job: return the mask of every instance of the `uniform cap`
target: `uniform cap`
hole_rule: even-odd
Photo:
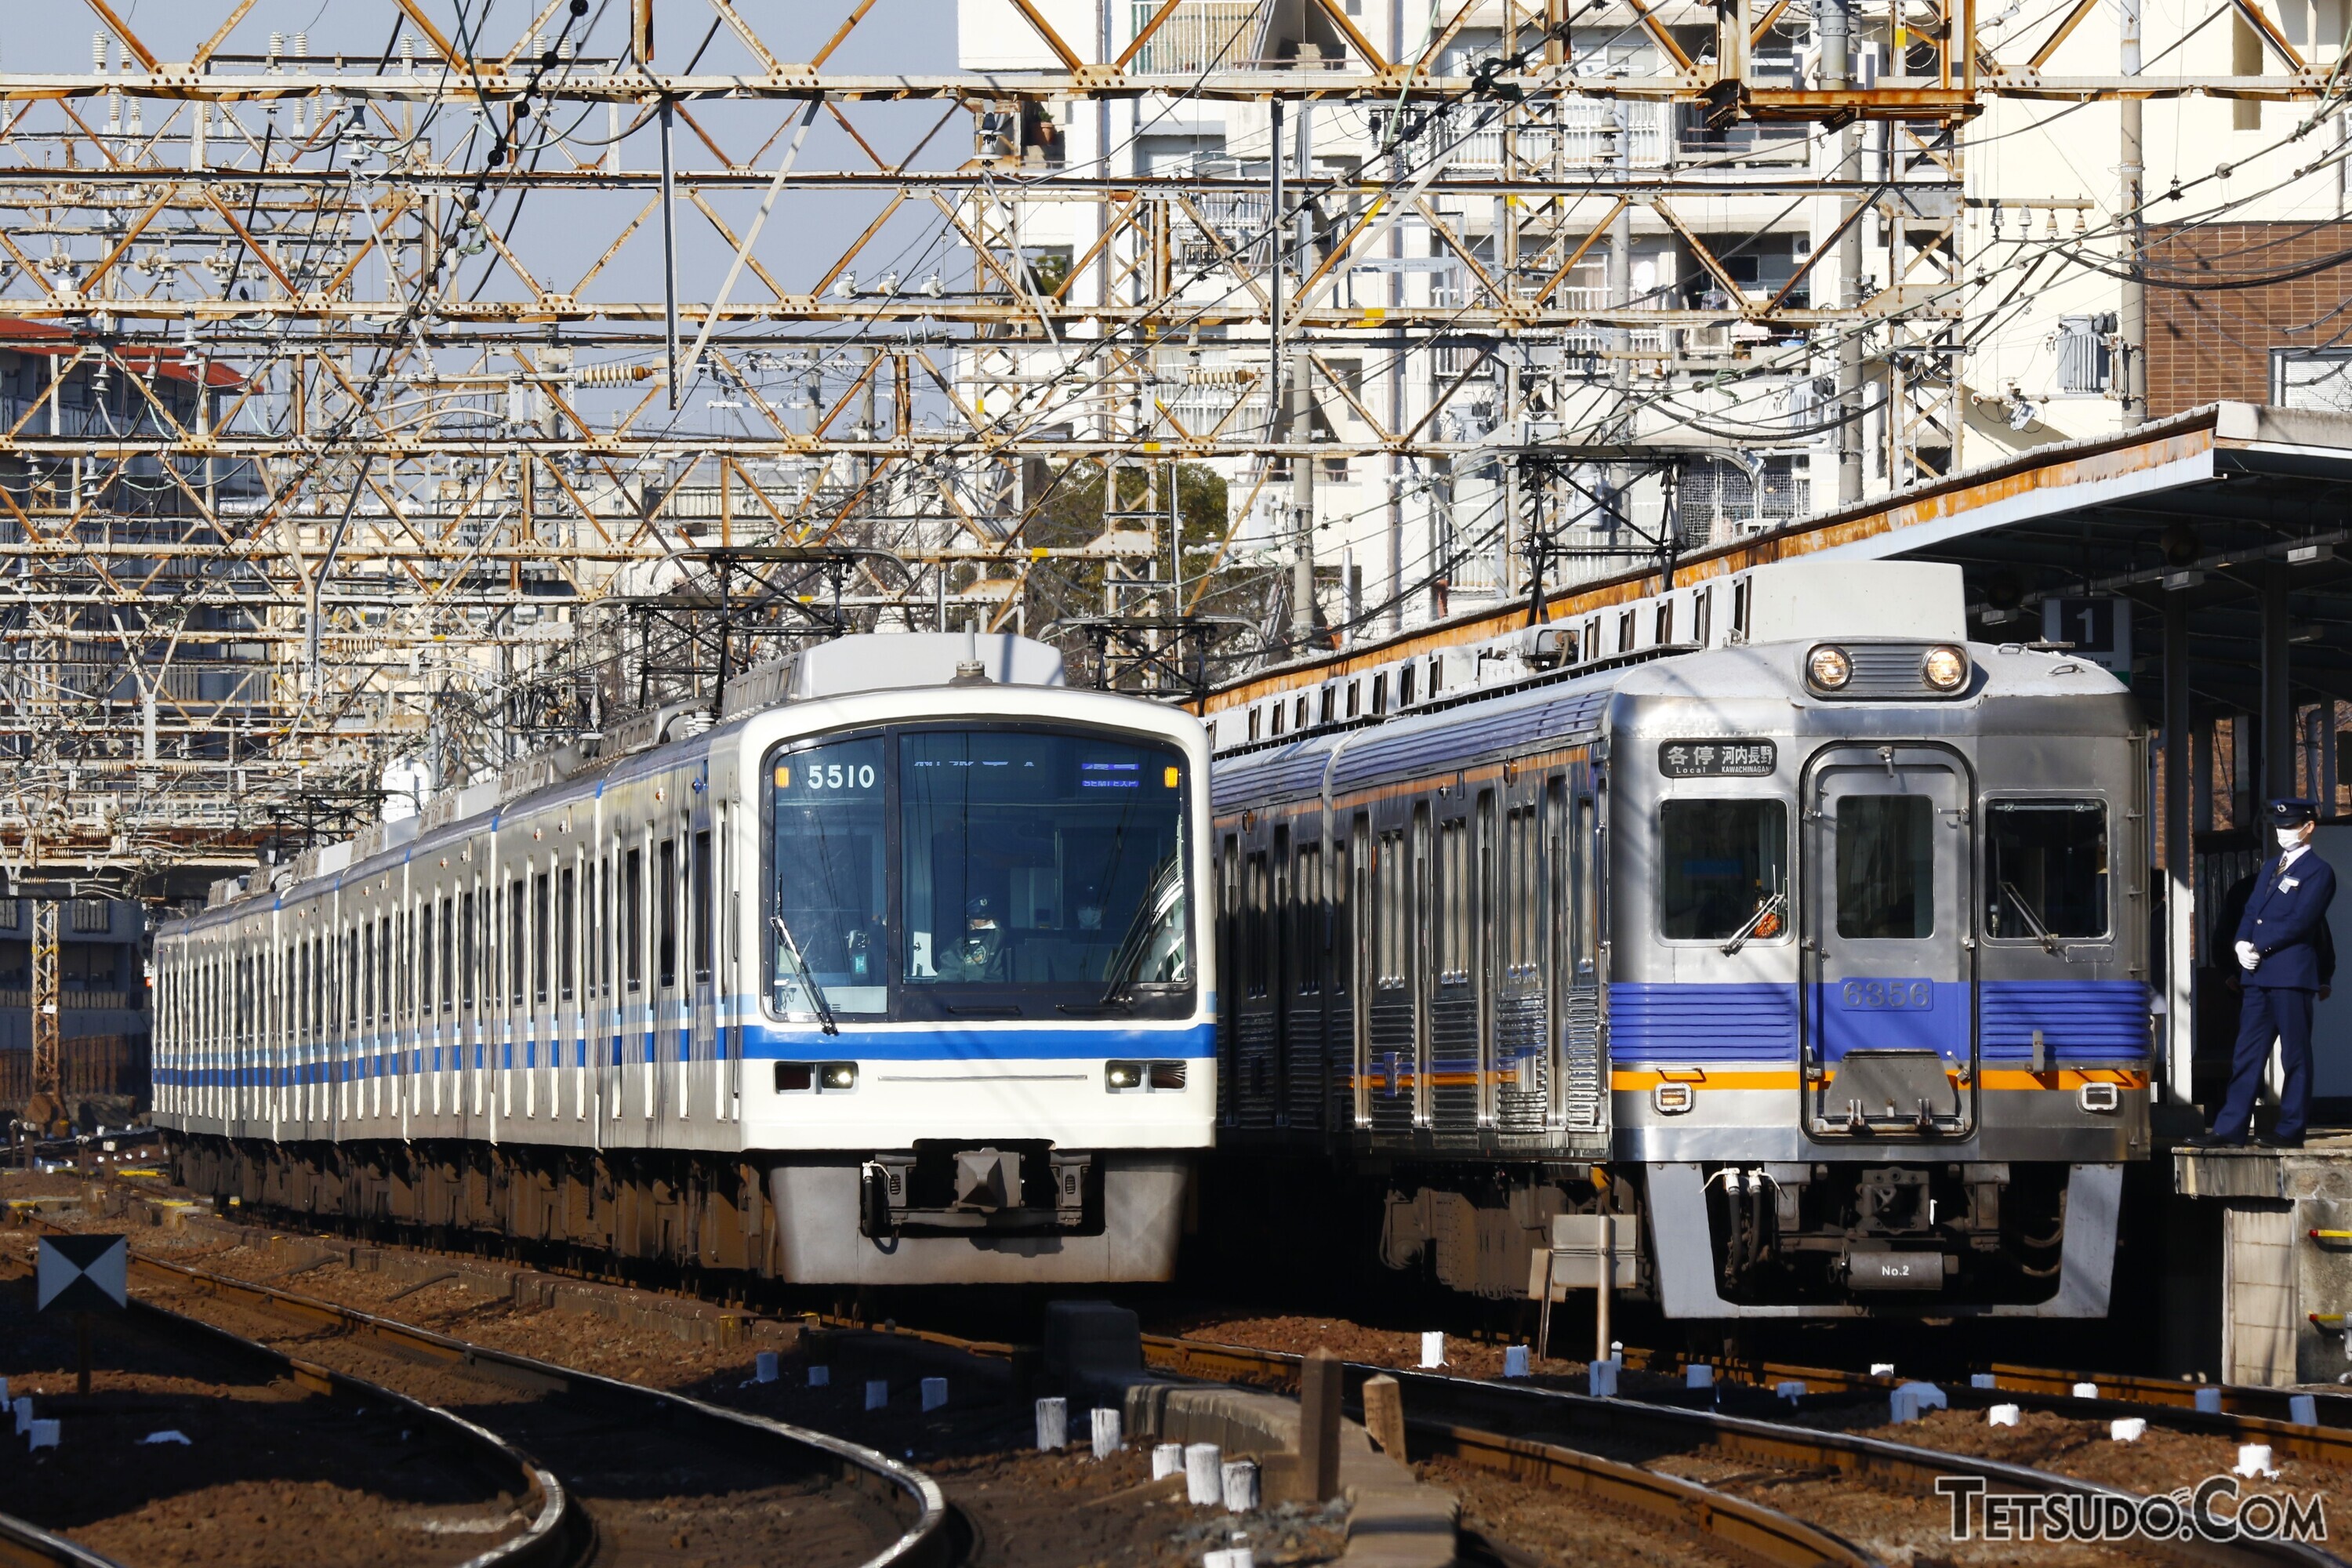
[[[2313,800],[2302,798],[2286,798],[2273,801],[2268,807],[2271,820],[2274,827],[2293,827],[2316,821],[2316,806]]]

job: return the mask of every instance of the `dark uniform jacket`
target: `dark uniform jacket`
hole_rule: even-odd
[[[2252,987],[2316,991],[2330,977],[2323,974],[2321,950],[2327,942],[2326,915],[2336,888],[2333,869],[2313,850],[2305,850],[2282,876],[2277,858],[2265,862],[2256,878],[2234,941],[2252,943],[2262,957],[2258,968],[2241,976],[2243,984]]]

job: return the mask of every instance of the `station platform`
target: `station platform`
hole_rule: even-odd
[[[2343,1316],[2352,1310],[2352,1129],[2315,1131],[2301,1150],[2179,1148],[2171,1151],[2173,1196],[2200,1208],[2220,1207],[2220,1362],[2224,1382],[2263,1386],[2336,1383],[2352,1370]]]

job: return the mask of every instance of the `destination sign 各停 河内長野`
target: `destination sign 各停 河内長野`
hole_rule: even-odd
[[[1662,742],[1658,752],[1661,773],[1669,778],[1734,777],[1760,777],[1772,775],[1777,766],[1777,747],[1772,741],[1681,740]]]

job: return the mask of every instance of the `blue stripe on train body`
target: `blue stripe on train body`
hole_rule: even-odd
[[[1796,1063],[1799,1045],[1798,987],[1795,984],[1699,984],[1622,982],[1611,984],[1611,1059],[1617,1066],[1698,1061],[1723,1063]],[[2150,987],[2137,980],[1979,982],[1979,1058],[1988,1063],[2024,1063],[2032,1059],[2034,1031],[2041,1031],[2047,1061],[2102,1061],[2148,1054]],[[1834,1061],[1858,1047],[1934,1049],[1949,1058],[1965,1055],[1969,1024],[1969,984],[1856,978],[1816,985],[1823,1060]]]

